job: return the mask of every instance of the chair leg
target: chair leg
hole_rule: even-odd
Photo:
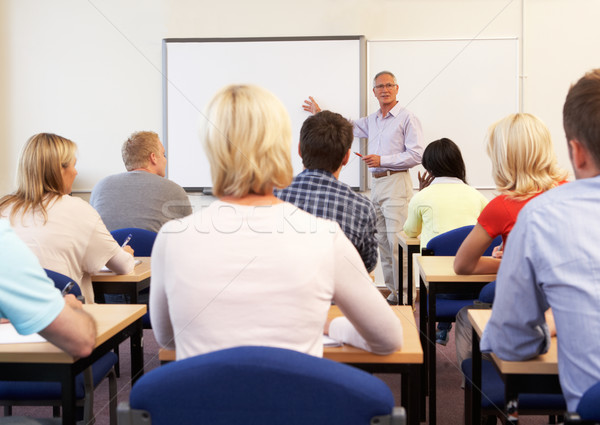
[[[12,416],[12,406],[10,405],[5,405],[4,408],[4,416]]]
[[[53,418],[60,418],[61,416],[61,407],[59,406],[53,406],[52,408],[53,414]]]
[[[108,373],[109,397],[109,405],[110,425],[117,425],[117,388],[116,373],[114,368]]]
[[[486,425],[496,425],[497,421],[497,417],[494,415],[487,415],[489,416],[484,416],[482,419],[482,423]]]
[[[119,345],[116,345],[113,351],[117,356],[119,359],[115,365],[114,366],[115,371],[117,379],[118,378],[120,378],[120,364],[119,349]]]
[[[93,411],[94,397],[94,386],[92,369],[93,368],[89,367],[84,370],[84,385],[85,389],[84,408],[84,423],[87,424],[92,425],[95,423],[95,419]]]

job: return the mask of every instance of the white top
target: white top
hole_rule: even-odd
[[[82,199],[65,195],[51,202],[46,209],[48,217],[46,224],[41,211],[33,214],[29,211],[23,216],[17,215],[11,224],[15,232],[35,254],[43,267],[65,275],[75,280],[79,285],[87,303],[94,303],[94,295],[90,275],[98,272],[112,258],[123,251],[105,227],[98,213],[86,202]],[[122,260],[117,264],[111,263],[111,270],[120,273],[128,273],[134,269],[134,258],[130,255],[116,257]],[[5,218],[9,217],[11,208],[7,208],[1,215]]]
[[[177,351],[178,359],[239,345],[261,345],[285,348],[321,356],[323,329],[332,299],[347,317],[335,319],[329,328],[331,337],[376,353],[390,353],[400,348],[402,341],[402,330],[400,322],[372,282],[357,251],[335,222],[317,218],[287,203],[261,207],[243,206],[217,201],[191,216],[167,223],[158,234],[152,253],[152,289],[150,295],[150,310],[154,333],[160,345]]]

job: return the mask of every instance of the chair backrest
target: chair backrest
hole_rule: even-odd
[[[82,295],[81,290],[79,286],[76,281],[67,276],[57,272],[48,269],[44,269],[48,277],[54,281],[55,287],[62,291],[65,286],[71,281],[76,284],[70,289],[69,293],[74,295],[78,297]]]
[[[152,231],[138,228],[124,228],[111,231],[111,234],[120,246],[125,240],[130,233],[132,237],[128,244],[132,247],[136,256],[150,256],[155,239],[156,239],[157,233]]]
[[[583,395],[577,407],[577,412],[582,419],[587,421],[591,421],[600,422],[600,382],[587,389]]]
[[[393,396],[388,386],[378,378],[350,366],[286,349],[254,346],[226,349],[170,363],[146,374],[136,382],[130,394],[131,409],[139,409],[149,412],[152,425],[204,423],[214,425],[256,424],[319,425],[336,425],[369,424],[372,417],[391,414],[394,404]],[[119,406],[119,424],[123,412]]]
[[[475,226],[469,225],[448,231],[433,238],[429,241],[426,248],[428,252],[424,252],[423,255],[450,256],[455,256],[461,244]],[[492,255],[493,248],[499,245],[502,241],[502,237],[498,236],[493,241],[483,255],[488,256]]]

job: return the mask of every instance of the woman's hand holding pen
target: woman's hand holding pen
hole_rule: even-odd
[[[82,309],[83,305],[81,301],[77,299],[75,295],[71,294],[67,294],[64,296],[64,300],[66,304],[75,309]]]
[[[128,245],[131,239],[132,239],[132,235],[130,232],[126,238],[121,246],[123,250],[130,254],[130,255],[134,256],[134,250]]]

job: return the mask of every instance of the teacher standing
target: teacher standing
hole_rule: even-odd
[[[368,155],[364,155],[362,159],[366,162],[372,175],[371,196],[377,215],[377,236],[380,253],[380,258],[386,286],[391,291],[387,301],[394,304],[399,301],[396,286],[398,279],[398,234],[402,229],[407,216],[408,204],[412,195],[412,182],[408,170],[421,163],[424,146],[422,129],[419,119],[397,102],[398,86],[396,78],[390,71],[380,71],[373,80],[373,92],[379,103],[380,108],[374,113],[353,122],[355,137],[368,138]],[[303,105],[303,109],[314,114],[322,110],[313,98],[309,97]]]

